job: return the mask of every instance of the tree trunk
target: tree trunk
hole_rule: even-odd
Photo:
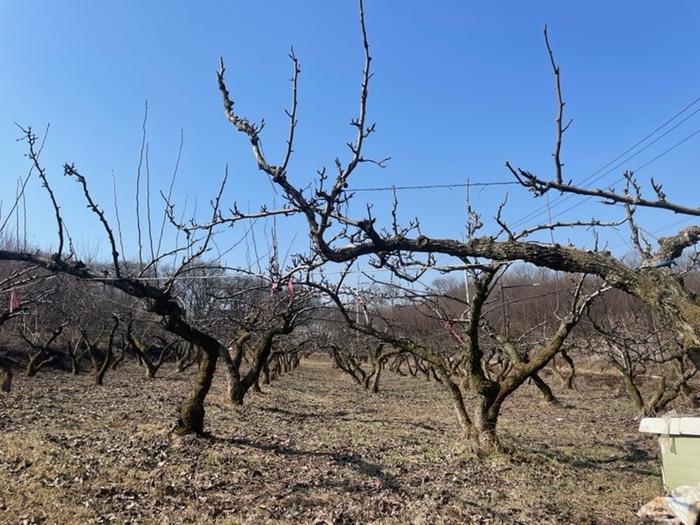
[[[556,357],[551,360],[551,368],[560,379],[563,386],[568,390],[573,390],[574,388],[573,382],[575,375],[575,371],[576,371],[574,362],[565,350],[561,350],[560,354],[562,358],[568,366],[568,371],[564,372],[559,369],[556,364]]]
[[[403,364],[406,359],[404,356],[397,356],[392,362],[390,366],[390,370],[402,376],[406,375],[402,370],[401,368]]]
[[[155,366],[152,361],[148,360],[144,360],[143,362],[146,370],[146,377],[149,379],[153,379],[156,377],[156,373],[158,369],[159,368]]]
[[[464,399],[460,388],[449,376],[446,371],[439,367],[436,372],[440,378],[441,382],[446,386],[450,394],[457,417],[458,423],[463,431],[468,432],[474,426],[466,410]]]
[[[127,339],[132,349],[137,356],[139,364],[145,368],[146,372],[146,377],[150,379],[154,379],[158,370],[163,364],[172,354],[172,346],[174,342],[169,343],[164,347],[159,347],[159,357],[155,360],[151,359],[148,354],[149,350],[153,348],[146,345],[135,336],[131,330],[131,325],[127,330]]]
[[[26,377],[34,377],[37,373],[40,367],[40,359],[44,353],[42,350],[37,352],[29,355],[29,359],[26,371]]]
[[[225,354],[226,365],[226,369],[229,380],[229,397],[232,403],[236,405],[242,405],[244,397],[251,387],[258,386],[258,380],[262,370],[271,354],[275,336],[284,333],[289,333],[291,328],[287,331],[282,331],[272,330],[267,332],[260,342],[259,340],[252,353],[253,357],[250,368],[244,376],[241,375],[240,369],[242,358],[245,354],[244,346],[250,338],[250,332],[244,332],[239,335],[239,340],[236,344],[236,350],[235,355],[232,359],[229,353]]]
[[[335,366],[349,375],[359,384],[366,388],[367,375],[360,365],[355,360],[350,354],[334,346],[332,349],[332,355]]]
[[[381,362],[376,362],[376,369],[372,378],[371,387],[371,392],[376,394],[379,390],[379,381],[381,373],[382,367]]]
[[[1,371],[0,377],[2,377],[2,382],[0,388],[3,392],[10,392],[13,375],[12,370],[10,364],[6,361],[0,357],[0,373]]]
[[[229,349],[226,350],[225,359],[227,380],[228,382],[227,389],[230,402],[239,406],[243,404],[243,400],[245,393],[242,386],[241,367],[243,360],[243,355],[245,351],[244,346],[250,336],[248,331],[239,333],[239,340],[235,346],[234,354],[232,357]]]
[[[201,356],[200,358],[201,351],[194,346],[196,345],[189,343],[185,350],[178,353],[176,357],[176,368],[179,373],[182,373],[190,367],[195,364],[201,362]]]
[[[531,377],[531,378],[536,387],[540,390],[543,395],[543,401],[546,403],[550,403],[554,404],[559,403],[548,384],[535,372]]]
[[[260,376],[258,375],[255,380],[252,386],[252,390],[257,393],[261,393],[262,391],[260,385]]]
[[[242,406],[246,392],[241,388],[240,383],[234,385],[229,385],[229,399],[232,404],[236,406]]]
[[[212,383],[219,354],[218,347],[216,350],[210,349],[203,350],[193,391],[188,399],[181,404],[179,411],[180,415],[176,427],[176,432],[181,435],[190,434],[202,435],[204,432],[204,419],[205,415],[204,402]]]
[[[636,409],[642,414],[646,416],[653,415],[652,413],[648,413],[644,400],[637,386],[634,381],[634,377],[627,371],[620,369],[619,370],[623,380],[623,384],[628,395],[632,401]]]
[[[502,447],[498,439],[496,432],[498,418],[503,401],[498,398],[498,390],[494,388],[494,391],[479,395],[476,401],[474,423],[469,435],[470,441],[477,445],[480,450],[492,450],[501,451]]]
[[[246,395],[251,388],[258,392],[261,392],[258,381],[263,367],[259,360],[255,360],[250,368],[245,375],[240,375],[240,370],[233,367],[227,362],[226,371],[228,378],[228,392],[231,403],[237,406],[242,406]]]
[[[457,417],[458,422],[467,440],[467,444],[479,450],[502,450],[496,432],[497,422],[502,402],[499,398],[499,389],[494,385],[481,389],[481,392],[475,392],[476,398],[473,407],[473,419],[468,414],[461,388],[442,368],[433,366],[433,369],[441,381],[447,388],[450,394]]]
[[[121,346],[121,351],[118,355],[113,361],[111,365],[112,371],[116,371],[119,365],[125,360],[126,356],[125,346],[123,340]]]
[[[269,363],[266,362],[263,366],[262,370],[262,374],[263,384],[268,385],[270,385],[271,381],[271,374],[270,370]],[[276,366],[280,366],[277,364],[276,362]]]
[[[79,375],[80,373],[80,367],[79,362],[76,356],[69,353],[69,357],[71,362],[71,373],[74,375]]]
[[[94,368],[93,372],[94,380],[95,385],[100,386],[104,384],[104,378],[109,367],[111,363],[112,357],[112,350],[111,345],[108,345],[103,361],[100,363],[95,357],[93,360]]]
[[[274,365],[270,371],[270,382],[274,381],[279,377],[282,375],[281,362],[280,364],[281,359],[279,355],[275,358],[274,363]]]
[[[46,351],[43,349],[34,354],[30,354],[26,374],[27,377],[34,377],[42,367],[49,364],[53,362],[57,359],[58,355],[49,355],[48,357]]]
[[[682,388],[695,374],[697,370],[694,366],[678,376],[673,384],[667,388],[665,377],[660,376],[656,394],[645,406],[645,410],[649,411],[653,411],[653,414],[657,414],[665,409],[667,405],[676,399],[680,395]]]

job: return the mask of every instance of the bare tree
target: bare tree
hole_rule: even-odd
[[[57,239],[56,251],[50,256],[41,253],[13,250],[0,250],[0,260],[21,262],[40,268],[51,274],[61,274],[118,290],[138,300],[144,311],[160,319],[163,329],[201,349],[201,358],[191,394],[179,407],[178,433],[204,433],[205,399],[211,384],[219,357],[227,352],[227,346],[208,325],[189,318],[189,313],[178,293],[177,284],[199,270],[216,265],[216,261],[206,260],[205,256],[211,249],[213,237],[221,223],[221,199],[227,178],[224,176],[216,196],[212,199],[209,220],[201,224],[193,218],[188,224],[179,223],[174,214],[175,207],[167,194],[161,228],[153,227],[153,217],[148,213],[138,221],[138,263],[126,260],[120,250],[122,235],[119,220],[114,228],[105,212],[93,198],[86,179],[72,163],[64,165],[64,174],[77,183],[88,207],[102,226],[111,251],[111,261],[109,265],[88,264],[76,256],[72,242],[66,231],[60,207],[45,169],[40,162],[40,143],[30,127],[24,131],[28,147],[28,157],[50,199],[56,217]],[[185,241],[167,249],[163,247],[163,232],[168,223],[184,237]],[[230,212],[240,220],[257,218],[277,214],[291,214],[291,210],[267,211],[246,215],[239,213],[235,208]],[[288,279],[295,272],[292,267],[284,277]],[[150,201],[151,195],[147,194],[145,199]],[[226,226],[232,222],[230,216]]]
[[[475,428],[475,434],[486,437],[487,444],[493,443],[495,419],[504,395],[541,369],[562,349],[565,340],[593,295],[587,295],[580,285],[567,314],[562,317],[558,329],[539,355],[526,358],[514,350],[506,338],[495,337],[518,371],[504,386],[495,384],[482,374],[477,331],[481,314],[479,301],[484,304],[497,265],[517,261],[525,261],[537,266],[568,273],[595,276],[601,280],[601,290],[614,287],[633,295],[673,319],[680,331],[684,352],[700,352],[700,307],[694,295],[668,267],[683,251],[700,240],[700,226],[691,226],[671,237],[660,239],[656,250],[640,242],[643,265],[637,269],[596,244],[593,250],[533,240],[535,233],[561,228],[613,226],[596,220],[564,223],[545,223],[516,232],[502,218],[503,203],[494,218],[499,230],[483,235],[481,217],[469,207],[466,240],[436,238],[423,235],[418,219],[403,227],[397,221],[395,212],[388,218],[389,226],[382,227],[369,206],[365,214],[353,215],[347,205],[353,196],[349,178],[362,163],[383,166],[386,159],[377,161],[363,156],[363,145],[376,128],[366,120],[371,60],[362,4],[360,0],[360,23],[365,62],[361,83],[359,115],[350,122],[357,132],[354,141],[349,143],[350,159],[346,164],[337,159],[335,177],[322,169],[313,189],[299,189],[298,182],[292,183],[287,172],[287,157],[280,166],[269,163],[262,149],[262,127],[237,114],[224,78],[225,70],[222,61],[218,78],[226,118],[249,140],[257,165],[283,192],[289,207],[304,214],[316,252],[314,256],[328,262],[350,264],[368,256],[371,265],[392,271],[396,277],[413,283],[435,266],[437,255],[455,259],[454,272],[476,267],[481,271],[463,345],[472,349],[466,352],[465,367],[469,373],[470,389],[478,393],[482,400],[477,416],[472,422],[464,411],[458,414],[463,426]],[[629,224],[633,240],[638,240],[634,214],[636,209],[666,210],[691,216],[700,216],[700,209],[669,202],[658,183],[651,180],[656,199],[643,199],[641,187],[630,173],[626,174],[623,191],[589,189],[564,181],[561,157],[562,138],[569,125],[563,121],[564,108],[559,72],[545,29],[545,40],[554,74],[558,105],[553,179],[544,179],[507,163],[507,167],[521,185],[540,197],[551,190],[574,195],[597,197],[605,203],[623,206],[627,215],[614,225]],[[444,362],[412,340],[393,336],[389,342],[426,359],[450,389],[457,406],[462,404],[461,394]],[[346,315],[347,322],[379,338],[387,338],[386,332],[358,324],[350,315]],[[290,114],[291,130],[288,143],[292,144],[296,110],[295,98]],[[299,70],[296,57],[292,56],[294,74],[292,80],[295,95]]]
[[[118,316],[114,315],[111,329],[105,324],[92,338],[88,328],[80,328],[91,359],[93,377],[95,385],[103,385],[105,374],[109,370],[114,352],[115,335],[119,327],[120,322]],[[104,349],[99,348],[101,341],[106,333],[108,333],[107,342]]]
[[[55,292],[51,283],[47,283],[47,277],[33,265],[24,263],[11,264],[0,261],[0,291],[7,301],[0,311],[0,327],[6,327],[15,328],[12,321],[21,322],[24,316],[46,302],[49,297]],[[12,363],[0,354],[0,390],[8,393],[11,389],[13,376]],[[9,341],[4,337],[2,343],[16,346],[18,341],[14,337]],[[0,241],[7,247],[11,247],[12,241],[4,237],[0,237]]]
[[[153,379],[160,368],[173,354],[178,341],[173,339],[169,341],[163,338],[157,339],[151,343],[144,342],[143,338],[134,334],[134,320],[129,320],[126,330],[126,337],[131,349],[137,356],[141,365],[145,368],[147,377]]]
[[[342,298],[355,294],[342,291],[342,282],[332,286],[323,286],[324,291],[333,301],[347,324],[354,329],[381,342],[395,354],[402,352],[413,354],[428,364],[430,370],[449,393],[460,425],[468,442],[482,448],[500,448],[497,432],[497,425],[503,402],[530,379],[553,400],[553,396],[538,374],[562,348],[570,333],[582,317],[588,305],[605,290],[581,276],[570,292],[568,310],[540,343],[527,348],[487,321],[491,294],[503,268],[501,264],[495,263],[490,265],[478,264],[470,269],[473,287],[468,304],[455,298],[446,302],[444,296],[435,298],[427,294],[418,294],[408,291],[389,309],[373,309],[370,315],[358,317],[352,314],[352,303]],[[457,304],[465,308],[455,315]],[[340,366],[350,366],[347,361]],[[428,321],[417,322],[422,318]]]
[[[682,393],[691,393],[687,382],[696,374],[697,369],[693,363],[684,353],[669,322],[659,318],[657,313],[639,302],[626,301],[622,303],[631,303],[620,309],[620,300],[611,305],[602,300],[595,313],[589,313],[588,320],[597,336],[588,338],[586,346],[592,353],[600,355],[617,370],[621,377],[624,388],[636,408],[642,415],[649,416],[654,415],[663,410]],[[657,377],[657,386],[654,393],[647,398],[641,386],[642,380]],[[672,383],[668,385],[668,378],[672,378]]]
[[[228,380],[228,392],[230,401],[237,405],[241,405],[247,392],[252,388],[259,388],[258,382],[263,369],[268,366],[268,361],[273,354],[275,346],[281,338],[288,336],[309,317],[309,313],[315,309],[313,294],[309,290],[289,288],[288,292],[272,294],[248,306],[249,312],[240,324],[227,352],[223,354]],[[247,359],[247,369],[242,368]]]
[[[641,184],[628,172],[621,190],[584,187],[564,179],[561,149],[566,129],[558,68],[545,31],[545,39],[554,74],[558,105],[553,178],[543,178],[507,163],[507,168],[523,188],[540,197],[551,191],[599,199],[606,204],[620,206],[625,215],[616,225],[627,224],[643,263],[637,268],[595,244],[592,250],[542,241],[536,234],[560,228],[605,228],[612,225],[595,220],[560,223],[551,221],[517,231],[502,218],[506,202],[495,211],[495,231],[486,234],[480,216],[468,206],[467,232],[463,239],[424,236],[417,219],[403,225],[397,220],[398,201],[384,222],[375,216],[371,206],[362,212],[348,206],[353,197],[350,178],[361,165],[383,166],[388,159],[374,159],[363,156],[364,145],[375,129],[367,116],[371,58],[362,0],[359,5],[364,64],[360,85],[359,113],[351,122],[355,137],[349,144],[349,161],[336,160],[333,173],[321,168],[318,179],[302,186],[288,175],[297,122],[297,81],[300,71],[297,57],[292,53],[292,96],[287,143],[279,163],[273,163],[264,153],[261,134],[265,123],[254,123],[236,112],[226,81],[223,59],[216,77],[226,119],[249,141],[256,164],[281,192],[286,204],[277,210],[262,209],[260,213],[242,214],[237,207],[224,211],[220,203],[227,176],[211,202],[210,215],[203,221],[178,221],[170,194],[165,196],[165,218],[186,240],[170,249],[161,249],[162,234],[150,228],[138,227],[138,262],[127,262],[120,250],[120,235],[90,193],[86,179],[73,164],[65,164],[63,173],[77,182],[89,209],[101,224],[112,253],[109,270],[84,263],[72,252],[59,206],[39,157],[41,149],[31,129],[26,130],[29,158],[47,192],[56,216],[57,244],[55,253],[49,256],[24,250],[0,250],[0,260],[18,261],[117,289],[139,300],[145,311],[160,319],[163,328],[202,350],[199,370],[189,397],[180,405],[179,431],[203,433],[205,400],[220,356],[233,362],[228,345],[214,326],[193,319],[178,293],[178,283],[196,271],[218,264],[218,260],[206,260],[217,228],[260,217],[300,214],[306,221],[314,252],[298,256],[290,267],[279,273],[280,283],[302,269],[311,270],[328,263],[354,264],[363,261],[388,271],[405,283],[417,282],[430,271],[473,271],[474,294],[465,315],[443,320],[461,326],[461,343],[446,352],[435,352],[420,338],[404,336],[387,324],[378,326],[353,317],[341,296],[342,288],[322,281],[350,326],[395,348],[420,357],[451,392],[461,424],[471,438],[487,446],[496,445],[495,426],[502,401],[529,378],[533,378],[561,349],[589,302],[603,290],[612,286],[632,295],[666,315],[675,323],[684,353],[700,353],[700,302],[670,265],[700,240],[700,226],[690,226],[670,237],[659,239],[657,248],[645,240],[636,223],[635,211],[642,209],[700,217],[700,209],[669,202],[660,184],[651,179],[652,200],[644,197]],[[498,344],[510,368],[495,382],[483,368],[485,355],[481,348],[484,310],[501,266],[522,260],[536,266],[580,276],[579,284],[554,330],[539,348],[524,352],[509,335],[494,329],[491,341]],[[466,412],[458,378],[466,371],[468,389],[480,399],[471,416]],[[242,324],[240,335],[243,346],[253,334]],[[454,263],[446,270],[435,262],[440,255]],[[595,276],[595,287],[589,289],[585,276]]]
[[[175,362],[177,371],[181,373],[200,361],[201,359],[201,354],[198,348],[197,349],[193,343],[179,343],[175,345]]]
[[[29,347],[28,362],[26,372],[26,377],[34,377],[41,368],[53,362],[58,358],[60,354],[58,350],[52,346],[53,344],[62,333],[67,324],[63,322],[54,329],[50,331],[46,331],[44,327],[32,329],[24,325],[18,327],[19,334]]]
[[[342,310],[324,308],[325,331],[319,337],[319,345],[328,352],[335,366],[345,373],[366,390],[372,393],[378,393],[381,373],[386,363],[394,357],[406,352],[349,327],[345,321],[344,315],[351,316],[359,323],[362,319],[365,325],[371,325],[374,321],[384,322],[386,318],[385,311],[388,303],[373,289],[362,289],[347,287],[347,297],[350,302],[343,306]]]

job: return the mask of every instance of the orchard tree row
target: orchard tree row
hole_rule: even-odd
[[[3,288],[9,295],[8,309],[1,314],[4,351],[12,357],[21,352],[28,376],[61,357],[78,373],[87,359],[98,384],[111,367],[131,352],[152,377],[168,358],[182,368],[197,363],[190,394],[179,406],[178,432],[204,433],[206,398],[218,367],[227,375],[231,403],[238,404],[273,368],[297,364],[303,352],[326,351],[336,364],[371,392],[379,389],[382,370],[433,378],[449,391],[465,439],[478,447],[499,448],[497,425],[503,402],[524,385],[532,382],[549,402],[557,401],[543,372],[552,367],[568,387],[575,384],[576,363],[597,355],[617,370],[628,394],[641,414],[658,413],[680,395],[689,395],[700,343],[700,316],[694,248],[700,239],[700,226],[690,226],[657,241],[648,238],[643,221],[663,221],[666,214],[700,217],[700,207],[668,200],[660,181],[643,182],[626,172],[620,188],[591,188],[564,173],[561,150],[566,129],[559,70],[545,32],[556,88],[556,134],[551,175],[541,176],[507,162],[506,170],[534,200],[555,194],[594,200],[619,210],[619,221],[544,222],[518,230],[505,221],[506,200],[497,210],[478,210],[467,200],[468,219],[463,236],[424,236],[419,217],[405,224],[398,220],[401,203],[395,198],[388,216],[376,216],[372,207],[351,207],[355,172],[382,168],[389,160],[366,157],[366,144],[376,129],[368,111],[372,74],[370,49],[361,0],[359,4],[364,66],[360,80],[359,111],[351,120],[352,138],[330,168],[320,167],[314,179],[291,173],[298,114],[297,94],[300,69],[297,57],[291,53],[291,100],[287,108],[288,136],[278,159],[265,156],[263,124],[250,121],[234,104],[236,86],[228,84],[222,59],[213,88],[221,93],[224,117],[250,149],[260,177],[269,179],[282,205],[263,203],[256,213],[222,205],[227,175],[210,201],[207,217],[181,218],[181,203],[176,191],[163,189],[164,208],[138,215],[135,247],[125,250],[118,210],[108,214],[90,190],[90,176],[71,162],[64,164],[60,181],[41,160],[41,140],[29,126],[23,129],[31,169],[42,186],[55,214],[56,242],[50,253],[33,249],[7,231],[3,232]],[[257,271],[226,263],[226,255],[246,248],[237,241],[221,247],[222,234],[237,228],[245,239],[250,223],[262,219],[304,221],[311,247],[280,262],[275,228],[267,238],[269,262]],[[89,260],[78,255],[66,229],[55,185],[70,183],[100,225],[110,256],[105,260]],[[543,241],[542,232],[578,229],[595,231],[626,228],[635,253],[614,254],[593,239],[592,247]],[[640,379],[652,374],[659,378],[652,394],[640,386]],[[368,284],[352,286],[358,270]],[[492,215],[495,228],[486,228],[483,214]],[[22,206],[8,206],[15,218]]]

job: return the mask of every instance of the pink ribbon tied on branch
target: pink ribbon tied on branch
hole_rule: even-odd
[[[460,344],[465,345],[464,341],[461,337],[454,329],[452,325],[449,321],[446,321],[444,327],[445,325],[445,328]]]
[[[15,309],[19,307],[19,301],[16,292],[14,288],[10,290],[9,305],[9,312],[12,313]]]
[[[287,288],[287,293],[290,304],[293,300],[293,283],[291,278],[286,280]],[[278,281],[273,281],[271,284],[270,296],[274,295],[275,292],[284,281],[276,282]]]

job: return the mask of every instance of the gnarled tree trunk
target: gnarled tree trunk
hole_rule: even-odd
[[[551,362],[551,367],[553,371],[559,378],[563,386],[568,390],[574,390],[574,385],[573,383],[576,371],[575,363],[564,348],[560,353],[562,358],[568,366],[568,371],[563,371],[558,368],[556,362],[556,355]]]
[[[532,381],[535,385],[540,391],[543,395],[543,401],[546,403],[550,403],[555,404],[559,402],[549,386],[540,376],[540,375],[536,373],[531,376]]]
[[[217,348],[214,352],[211,348],[203,351],[192,393],[180,406],[179,413],[179,417],[176,428],[176,432],[180,434],[193,434],[202,435],[204,432],[204,424],[205,410],[204,405],[205,399],[210,389],[216,368],[219,353]]]
[[[10,392],[13,375],[10,363],[0,357],[0,369],[2,381],[0,385],[0,389],[4,392]]]

